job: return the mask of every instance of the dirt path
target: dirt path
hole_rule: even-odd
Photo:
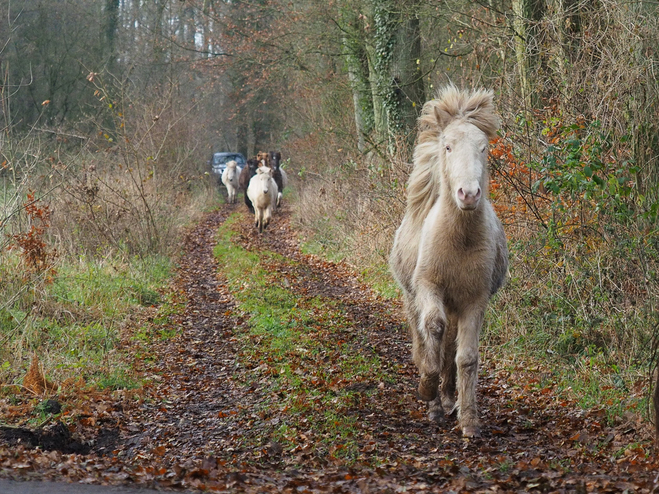
[[[361,453],[357,461],[343,461],[315,442],[300,438],[301,447],[287,449],[273,439],[274,426],[287,418],[281,410],[263,414],[264,404],[278,398],[268,391],[268,379],[261,366],[251,365],[244,355],[245,316],[239,311],[213,256],[215,232],[234,209],[228,206],[209,215],[186,237],[176,284],[186,303],[181,315],[170,324],[180,329],[178,336],[158,344],[145,358],[144,371],[153,375],[154,384],[139,401],[114,396],[89,403],[91,420],[81,420],[71,436],[92,449],[88,454],[42,451],[0,440],[0,477],[37,478],[224,492],[615,492],[659,492],[658,467],[645,427],[632,419],[607,427],[604,409],[584,412],[556,396],[551,388],[543,388],[538,372],[513,363],[494,365],[485,354],[478,392],[484,431],[481,440],[463,441],[454,418],[441,427],[426,420],[424,404],[415,399],[416,372],[410,361],[408,342],[398,308],[359,285],[350,269],[301,254],[285,208],[265,235],[256,234],[246,214],[236,243],[250,252],[271,251],[281,256],[269,266],[279,274],[272,280],[295,292],[302,304],[321,298],[339,307],[351,332],[351,351],[377,356],[397,373],[396,382],[385,384],[375,379],[334,385],[358,396],[351,412],[360,430],[355,440]],[[379,454],[377,464],[369,458],[374,450]]]

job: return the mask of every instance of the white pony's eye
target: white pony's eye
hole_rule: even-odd
[[[451,152],[452,149],[450,145],[446,145],[446,150],[447,152]]]

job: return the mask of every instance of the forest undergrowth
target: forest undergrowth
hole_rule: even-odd
[[[128,389],[140,386],[120,345],[127,325],[148,317],[152,307],[174,303],[162,294],[172,275],[172,257],[182,230],[219,202],[216,179],[209,174],[188,133],[189,122],[183,122],[166,98],[156,102],[138,97],[129,81],[106,84],[98,73],[88,75],[89,93],[94,95],[97,105],[95,117],[77,124],[80,129],[45,133],[36,129],[19,133],[9,124],[0,138],[2,165],[0,169],[0,394],[11,396],[25,392],[39,396],[48,382],[54,389],[86,383],[93,388]],[[24,379],[29,369],[41,379],[27,386]]]

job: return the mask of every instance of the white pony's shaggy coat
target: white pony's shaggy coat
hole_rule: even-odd
[[[239,185],[238,180],[241,170],[237,165],[237,162],[232,160],[228,162],[225,169],[222,174],[221,179],[224,185],[226,186],[228,194],[228,202],[232,204],[236,202],[236,198]]]
[[[430,417],[438,421],[457,406],[463,436],[475,436],[480,434],[475,392],[478,367],[478,340],[488,300],[504,282],[508,261],[506,241],[502,226],[488,200],[487,152],[489,139],[494,137],[499,124],[494,110],[492,93],[485,91],[466,92],[448,85],[435,100],[425,103],[419,122],[420,132],[414,155],[414,168],[408,181],[406,214],[396,233],[390,259],[391,270],[402,289],[413,341],[413,359],[420,371],[419,396],[430,403]],[[456,373],[458,400],[455,406]],[[440,376],[442,381],[438,396]]]
[[[251,178],[247,190],[247,194],[254,207],[255,213],[255,225],[261,233],[268,225],[271,219],[273,210],[276,208],[276,204],[278,192],[278,188],[272,176],[272,169],[268,167],[263,166],[258,168],[256,174]]]

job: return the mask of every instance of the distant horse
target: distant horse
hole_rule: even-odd
[[[256,174],[259,167],[259,162],[255,159],[251,158],[247,160],[247,164],[242,170],[239,176],[239,188],[244,191],[244,199],[245,203],[250,211],[254,213],[254,208],[251,201],[248,196],[247,191],[251,178]]]
[[[261,234],[270,222],[272,215],[272,211],[276,208],[277,186],[272,176],[272,170],[267,167],[259,167],[256,174],[251,179],[247,191],[247,193],[255,209],[255,225]]]
[[[278,187],[277,206],[280,206],[284,188],[287,186],[287,176],[285,172],[281,167],[281,152],[270,151],[269,156],[270,166],[273,171],[273,177]]]
[[[420,372],[418,396],[429,403],[429,418],[439,422],[456,408],[463,436],[470,437],[481,435],[475,394],[478,369],[478,341],[486,307],[490,297],[503,285],[508,265],[508,252],[504,231],[488,199],[488,140],[495,136],[499,123],[494,111],[492,93],[485,91],[466,92],[449,85],[441,91],[438,98],[425,103],[419,121],[420,134],[414,153],[414,168],[408,181],[406,213],[396,233],[390,259],[390,267],[404,294],[404,300],[413,341],[413,359]],[[455,404],[456,374],[458,398]],[[442,380],[438,395],[440,376]]]
[[[258,162],[259,160],[259,166],[271,167],[270,166],[270,157],[269,153],[263,152],[258,152],[256,158]]]
[[[237,191],[239,184],[238,185],[239,174],[241,171],[237,164],[237,162],[232,160],[227,163],[222,175],[221,179],[224,185],[226,186],[228,195],[228,202],[232,204],[236,202]]]

